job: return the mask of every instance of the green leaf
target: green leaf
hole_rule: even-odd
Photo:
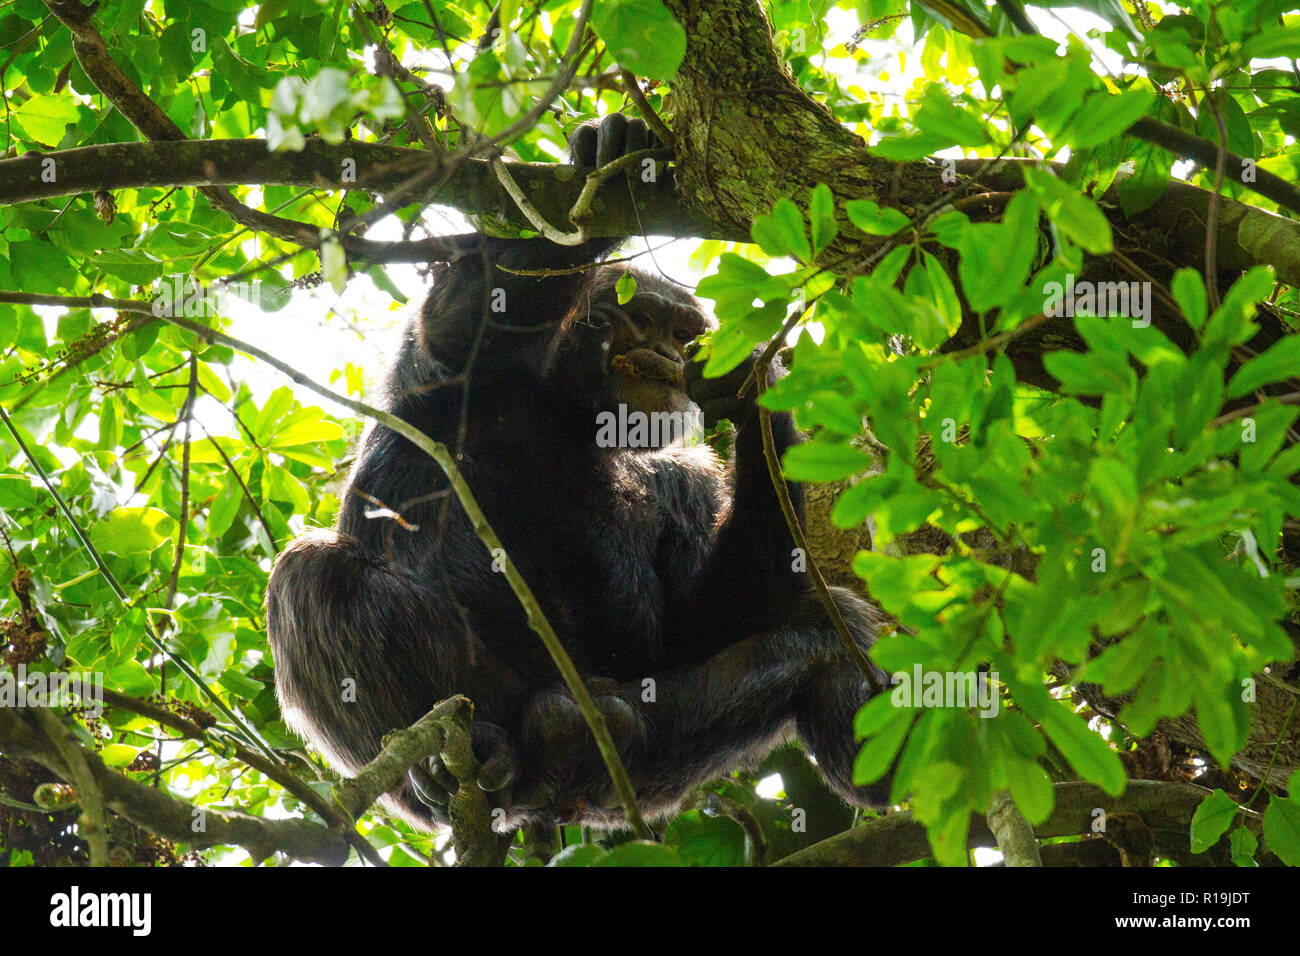
[[[680,860],[689,866],[744,866],[746,861],[746,834],[735,820],[725,816],[709,816],[696,809],[677,816],[668,827],[664,835],[664,843],[675,850]]]
[[[604,42],[609,52],[620,65],[637,75],[661,81],[670,80],[682,62],[686,49],[686,32],[659,0],[602,0],[594,6],[591,18],[592,27]]]
[[[18,474],[0,474],[0,508],[16,511],[26,510],[34,508],[37,504],[39,493],[26,476]]]
[[[17,107],[12,115],[33,140],[48,146],[59,146],[63,138],[67,125],[78,121],[81,110],[72,96],[35,95]]]
[[[1191,822],[1191,853],[1203,853],[1217,843],[1239,813],[1239,808],[1235,801],[1221,789],[1216,789],[1199,803]]]
[[[105,519],[90,528],[90,539],[99,551],[115,555],[122,555],[151,552],[172,533],[173,519],[158,508],[120,508],[115,510]]]
[[[1204,324],[1208,316],[1208,300],[1204,282],[1200,274],[1190,268],[1182,268],[1176,272],[1171,283],[1171,291],[1182,312],[1194,328],[1200,329]]]
[[[1037,196],[1040,205],[1065,236],[1087,252],[1097,254],[1109,252],[1113,246],[1110,224],[1095,202],[1080,193],[1072,186],[1049,173],[1026,167],[1025,174],[1027,183]]]
[[[988,141],[988,135],[981,118],[959,107],[952,102],[942,86],[938,84],[929,84],[913,120],[914,125],[922,134],[943,141],[945,145],[980,146]]]
[[[1254,867],[1258,866],[1254,858],[1259,845],[1258,840],[1252,832],[1244,826],[1240,826],[1233,830],[1230,836],[1230,845],[1231,857],[1235,865],[1239,867]]]
[[[888,771],[908,734],[917,712],[909,707],[899,707],[884,726],[865,743],[854,762],[853,771],[853,782],[860,785],[877,781]]]
[[[644,867],[678,867],[683,865],[681,859],[671,847],[648,841],[636,840],[621,844],[613,849],[606,855],[593,862],[593,866]]]
[[[953,145],[952,141],[940,136],[928,134],[919,134],[904,136],[886,136],[874,145],[868,147],[868,153],[891,161],[902,162],[912,161],[924,158]]]
[[[254,422],[252,431],[259,444],[264,445],[270,441],[275,432],[275,426],[294,404],[293,391],[287,386],[282,386],[274,390],[259,412]]]
[[[625,270],[616,282],[615,287],[618,305],[625,305],[635,296],[637,288],[636,278],[630,270]]]
[[[1269,849],[1288,866],[1300,866],[1300,798],[1294,796],[1285,798],[1275,795],[1271,798],[1263,818],[1263,835]],[[1291,776],[1292,793],[1300,792],[1300,771]]]
[[[319,254],[322,274],[327,280],[336,294],[342,294],[346,285],[349,274],[346,255],[342,244],[335,236],[331,235],[320,245]]]
[[[786,453],[783,461],[785,474],[793,481],[834,481],[849,477],[866,469],[872,462],[869,456],[846,442],[834,442],[822,440],[792,446]]]
[[[971,308],[982,312],[1012,300],[1024,287],[1038,252],[1038,206],[1032,194],[1021,190],[1010,200],[1001,223],[979,223],[968,226],[962,233],[959,247],[961,254],[959,274]]]
[[[834,199],[828,186],[820,182],[812,191],[809,210],[813,250],[814,255],[818,254],[830,244],[838,236],[839,227],[834,214]]]
[[[1300,26],[1274,24],[1249,39],[1243,44],[1240,55],[1243,60],[1258,58],[1267,59],[1282,57],[1290,59],[1300,58]]]
[[[113,743],[105,746],[99,753],[100,758],[107,766],[117,768],[125,767],[135,760],[138,752],[136,748],[123,744]]]
[[[1225,688],[1217,682],[1210,682],[1201,674],[1201,679],[1193,690],[1193,701],[1196,712],[1198,726],[1212,756],[1225,768],[1229,765],[1232,756],[1244,745],[1247,728],[1247,718],[1239,719],[1234,704],[1240,705],[1239,692],[1231,686]]]
[[[926,274],[929,280],[930,292],[939,315],[950,332],[955,332],[962,320],[962,312],[960,300],[952,281],[947,272],[936,258],[928,252],[923,252],[923,261]]]
[[[860,230],[870,235],[887,236],[892,235],[909,224],[909,219],[897,209],[889,208],[881,209],[875,202],[868,200],[850,200],[845,205],[846,212],[851,222]]]
[[[1300,334],[1292,333],[1277,341],[1265,351],[1241,367],[1229,382],[1226,397],[1233,398],[1248,394],[1265,385],[1287,379],[1300,377]]]
[[[1069,711],[1064,703],[1054,701],[1044,709],[1041,720],[1044,731],[1083,779],[1099,784],[1107,794],[1117,795],[1123,791],[1127,778],[1120,759],[1101,736],[1090,729],[1083,719]]]
[[[1216,145],[1220,143],[1219,121],[1223,122],[1226,135],[1226,145],[1228,150],[1244,157],[1255,159],[1259,158],[1256,137],[1249,119],[1234,97],[1227,90],[1215,89],[1202,99],[1198,113],[1195,132],[1199,136]],[[1219,115],[1216,121],[1214,111],[1216,107]]]
[[[735,253],[726,253],[719,259],[717,272],[704,278],[698,285],[697,294],[716,303],[715,313],[722,322],[741,318],[753,308],[755,299],[769,299],[773,297],[773,279],[763,267]]]
[[[261,81],[267,74],[236,53],[223,37],[216,37],[211,47],[211,54],[215,70],[242,100],[260,106],[262,92]],[[346,95],[346,74],[344,74],[344,90]]]
[[[225,484],[212,503],[208,511],[207,532],[211,538],[217,538],[225,534],[232,524],[238,513],[242,500],[242,492],[237,482],[231,477],[227,477]]]
[[[547,866],[554,867],[581,867],[592,866],[599,860],[607,856],[610,852],[597,844],[574,843],[562,850],[551,859]]]
[[[803,216],[796,205],[787,198],[781,198],[776,202],[771,216],[761,215],[756,217],[751,227],[751,235],[766,253],[773,256],[791,256],[806,264],[812,260],[812,249],[805,233]]]
[[[220,676],[219,681],[222,687],[233,694],[249,699],[253,699],[265,689],[264,684],[233,669],[228,669]]]
[[[1054,791],[1051,779],[1037,762],[1018,758],[1013,755],[1004,753],[1004,765],[1009,789],[1016,804],[1031,824],[1039,824],[1047,819],[1054,807]]]
[[[1081,149],[1092,147],[1120,137],[1129,127],[1146,113],[1154,98],[1151,90],[1135,86],[1116,95],[1098,91],[1088,96],[1082,109],[1072,118],[1070,126],[1071,146]]]
[[[294,415],[273,430],[272,435],[267,439],[266,446],[278,449],[300,445],[315,444],[338,440],[344,437],[343,429],[338,423],[324,419],[322,409],[302,409],[300,417]]]
[[[137,660],[126,660],[111,669],[105,676],[106,684],[112,688],[127,694],[144,697],[154,693],[157,688],[153,678]]]

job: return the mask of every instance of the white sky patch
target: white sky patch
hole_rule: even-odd
[[[1003,855],[1000,850],[984,847],[977,847],[973,849],[972,854],[974,865],[978,867],[988,867],[1003,862]]]
[[[783,778],[779,773],[775,773],[761,779],[755,786],[755,792],[760,798],[772,800],[777,799],[784,791],[784,785]]]

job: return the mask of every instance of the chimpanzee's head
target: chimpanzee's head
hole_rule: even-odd
[[[597,270],[573,309],[574,337],[580,341],[588,362],[595,362],[600,368],[587,367],[587,373],[601,376],[599,409],[616,411],[619,405],[636,412],[687,412],[691,406],[686,393],[684,373],[693,342],[701,333],[716,328],[716,323],[690,294],[660,277],[635,270],[636,292],[628,302],[619,305],[615,285],[627,269],[613,264]]]

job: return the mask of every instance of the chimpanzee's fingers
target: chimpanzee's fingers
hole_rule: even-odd
[[[453,793],[458,789],[459,781],[446,767],[439,755],[434,755],[426,760],[425,766],[429,775],[438,786],[449,793]]]
[[[598,135],[595,124],[587,123],[579,127],[572,135],[569,142],[570,160],[572,164],[587,167],[596,166]]]
[[[504,732],[492,725],[475,725],[476,729],[474,744],[475,753],[481,764],[477,782],[484,791],[499,791],[513,783],[518,769],[518,760],[516,752]]]
[[[444,788],[439,786],[423,766],[417,764],[408,770],[408,778],[418,799],[427,806],[434,809],[446,808],[451,794]]]
[[[650,147],[650,132],[644,121],[638,118],[629,119],[626,129],[623,154],[627,154],[646,149]]]
[[[603,118],[599,126],[596,160],[595,166],[603,166],[624,155],[628,118],[620,113],[611,113]]]

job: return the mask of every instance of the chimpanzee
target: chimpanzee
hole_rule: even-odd
[[[626,268],[591,264],[618,243],[604,238],[565,248],[542,239],[485,239],[436,273],[433,290],[407,330],[381,406],[456,450],[468,485],[598,700],[648,818],[671,815],[691,789],[733,769],[752,765],[775,745],[797,734],[831,787],[850,802],[880,805],[884,790],[853,786],[853,718],[869,694],[806,578],[768,473],[754,400],[735,397],[755,358],[721,379],[704,380],[692,355],[695,338],[716,325],[693,298],[659,277],[635,270],[635,295],[621,306],[614,286]],[[269,633],[285,720],[342,771],[354,772],[377,754],[383,734],[412,723],[443,698],[459,693],[473,700],[472,745],[483,766],[478,782],[505,811],[507,827],[531,820],[619,826],[623,814],[590,732],[494,558],[479,540],[436,463],[404,438],[376,425],[364,436],[335,531],[314,531],[291,544],[274,566],[267,597]],[[728,466],[707,445],[672,442],[648,448],[609,447],[598,439],[598,415],[688,412],[696,406],[709,428],[725,416],[737,429]],[[590,167],[646,145],[645,125],[614,114],[574,135],[573,162]],[[441,821],[454,780],[435,756],[388,803],[417,826]],[[842,589],[834,597],[863,648],[880,623],[870,605]],[[772,415],[778,453],[799,440],[789,414]],[[792,483],[789,494],[801,510],[801,489]]]

